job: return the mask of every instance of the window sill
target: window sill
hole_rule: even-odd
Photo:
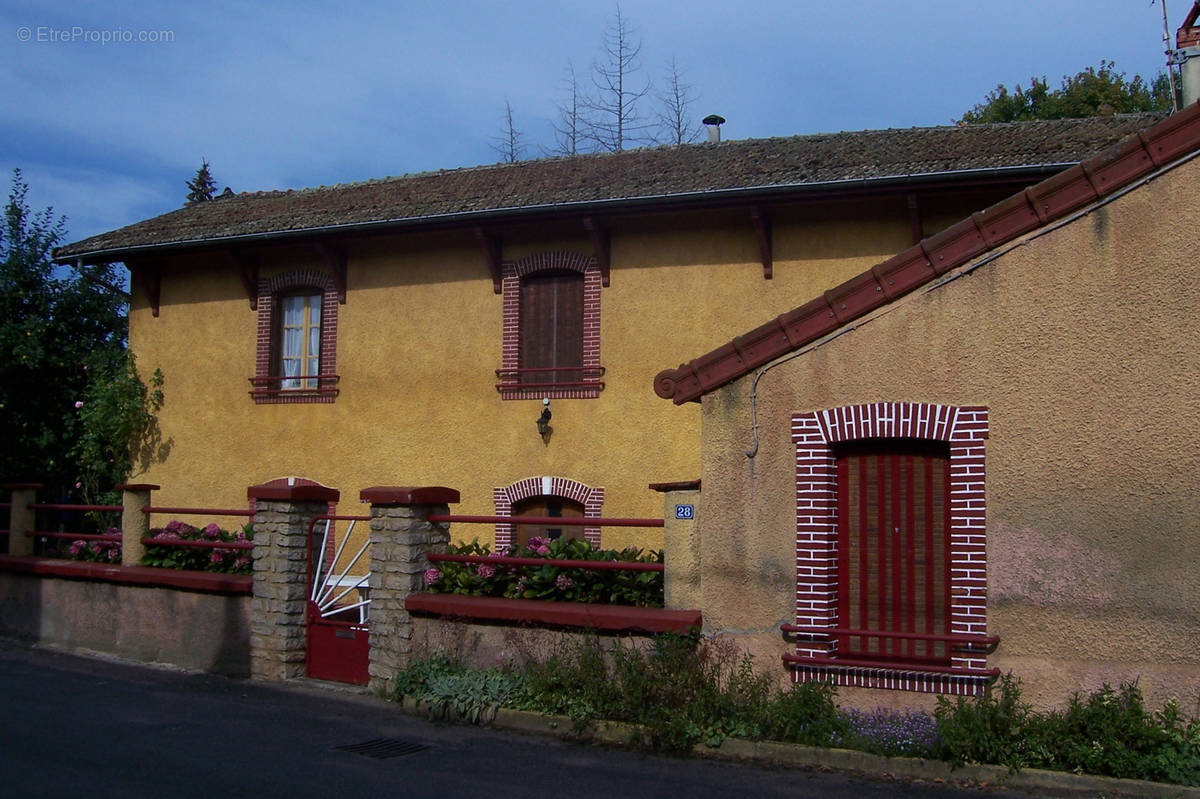
[[[976,695],[1001,673],[998,668],[979,669],[956,666],[932,666],[924,664],[910,664],[898,661],[857,660],[823,656],[785,654],[781,656],[785,665],[797,672],[797,679],[831,682],[836,685],[959,695]]]
[[[565,367],[559,368],[544,367],[527,369],[495,370],[500,382],[495,385],[503,400],[542,399],[560,399],[597,398],[606,385],[600,378],[604,375],[604,367]],[[581,374],[581,380],[553,379],[563,372]]]
[[[340,392],[336,385],[340,378],[338,375],[322,375],[317,377],[285,378],[277,376],[255,377],[249,378],[252,388],[249,393],[255,404],[298,404],[333,403]],[[319,384],[314,387],[280,388],[279,383],[285,379],[301,379],[310,382],[315,380]]]
[[[532,384],[506,383],[497,384],[496,387],[503,400],[544,399],[595,399],[605,387],[602,381],[593,382]]]

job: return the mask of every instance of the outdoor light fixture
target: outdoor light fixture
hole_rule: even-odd
[[[537,427],[540,436],[545,437],[549,429],[549,423],[552,417],[551,411],[549,407],[550,402],[549,398],[543,398],[542,402],[544,407],[540,416],[537,421]]]

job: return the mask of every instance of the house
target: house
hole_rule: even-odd
[[[246,487],[290,474],[343,490],[344,497],[372,485],[447,485],[462,491],[461,514],[642,517],[658,515],[663,504],[647,485],[701,473],[700,408],[676,409],[655,399],[648,386],[660,365],[729,338],[754,319],[783,312],[978,209],[1075,164],[1151,123],[1156,117],[1117,117],[1004,125],[871,131],[710,143],[453,170],[313,189],[229,194],[59,248],[57,263],[123,262],[131,272],[130,344],[142,370],[162,369],[167,384],[159,424],[172,452],[137,480],[158,485],[154,505],[232,508],[245,503]],[[662,546],[655,530],[584,528],[584,535],[607,546]],[[505,524],[478,528],[479,538],[503,545],[535,532]]]
[[[1014,672],[1036,705],[1061,704],[1071,692],[1136,680],[1152,705],[1174,696],[1190,708],[1200,694],[1200,431],[1200,232],[1200,106],[1193,105],[1071,168],[970,216],[782,315],[656,378],[657,393],[682,406],[701,403],[701,497],[690,558],[703,563],[693,580],[708,632],[733,634],[763,659],[779,662],[799,680],[833,680],[847,702],[921,704],[921,692],[972,694],[997,672]]]

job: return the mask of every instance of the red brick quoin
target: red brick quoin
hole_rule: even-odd
[[[921,403],[893,402],[846,406],[798,415],[792,417],[792,435],[796,450],[797,590],[796,625],[837,627],[838,579],[838,524],[836,460],[833,447],[836,443],[868,438],[911,438],[948,442],[950,449],[950,536],[951,634],[986,634],[985,442],[988,436],[988,410],[983,407],[959,407]],[[900,670],[858,668],[803,664],[793,666],[795,681],[822,680],[841,685],[970,695],[980,692],[986,681],[982,677],[920,672],[919,668]],[[801,639],[795,654],[816,657],[834,655],[834,644]],[[956,669],[983,670],[986,666],[985,655],[962,653],[953,655],[950,665]]]

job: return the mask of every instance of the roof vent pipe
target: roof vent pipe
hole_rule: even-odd
[[[720,127],[726,121],[723,117],[713,114],[703,118],[702,123],[708,128],[707,139],[709,143],[719,143],[721,140]]]

